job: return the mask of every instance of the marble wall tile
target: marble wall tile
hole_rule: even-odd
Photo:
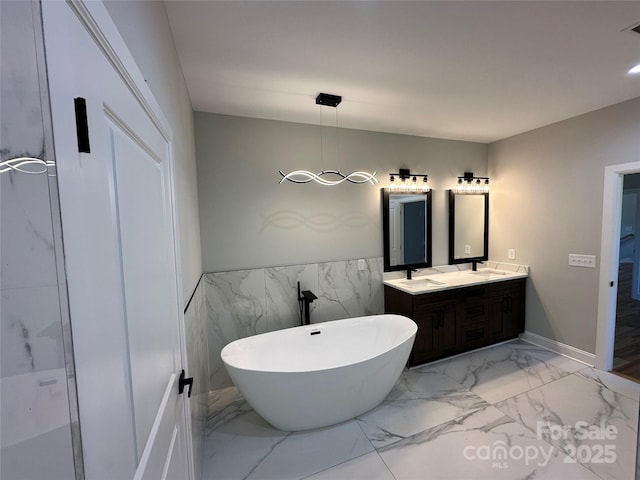
[[[353,260],[323,263],[319,264],[319,299],[312,323],[367,315],[380,314],[384,312],[384,293],[382,279],[382,264],[380,258],[366,259],[365,270],[358,270],[358,260]]]
[[[1,413],[2,430],[1,435],[3,448],[21,443],[48,432],[68,425],[68,403],[66,383],[66,374],[64,368],[58,368],[0,378],[1,387],[3,391],[12,393],[3,398]],[[68,440],[71,433],[67,427]]]
[[[58,368],[64,368],[63,344],[57,286],[47,287],[1,289],[0,313],[1,319],[1,350],[0,354],[1,376],[5,377]]]
[[[300,325],[300,315],[297,286],[298,281],[302,291],[309,290],[316,295],[319,296],[318,275],[318,265],[313,263],[308,265],[301,265],[269,268],[265,269],[265,284],[267,307],[267,331],[273,331]],[[311,318],[316,318],[314,313],[317,309],[318,302],[311,303]]]
[[[62,314],[60,299],[64,294],[64,276],[57,269],[56,261],[61,261],[61,237],[54,234],[60,223],[54,178],[15,172],[0,173],[0,303],[1,373],[0,404],[2,423],[1,477],[38,479],[53,478],[83,478],[81,452],[73,450],[72,441],[77,441],[77,424],[72,424],[72,417],[78,419],[75,398],[70,402],[69,393],[76,391],[67,385],[67,380],[73,383],[73,370],[66,361],[63,338],[63,324],[68,328],[68,316]],[[49,158],[52,135],[50,128],[40,10],[37,1],[0,2],[0,105],[0,159],[4,160],[18,156]]]
[[[357,260],[342,261],[205,274],[205,287],[209,357],[210,388],[215,389],[230,387],[232,383],[220,358],[220,352],[227,343],[249,336],[299,325],[300,314],[297,299],[297,282],[301,281],[301,290],[310,290],[319,298],[311,304],[311,323],[384,313],[384,304],[382,277],[383,263],[382,258],[365,259],[365,270],[359,270]]]
[[[62,480],[78,478],[75,473],[73,462],[68,460],[72,446],[67,425],[59,428],[42,433],[17,444],[2,448],[2,461],[0,465],[0,478],[4,479],[47,480]]]
[[[232,384],[220,357],[220,352],[224,346],[235,340],[267,331],[265,276],[264,269],[256,269],[219,273],[205,274],[205,292],[208,322],[207,330],[208,334],[210,386],[213,389],[228,387]]]
[[[0,175],[0,205],[2,205],[2,214],[0,218],[0,254],[2,261],[0,280],[3,289],[57,285],[57,281],[51,212],[49,208],[49,194],[48,179],[46,175],[30,175],[22,173],[8,172]],[[7,153],[1,153],[0,159],[10,158],[16,151],[9,147]],[[41,156],[42,152],[29,152],[36,156]]]
[[[2,36],[0,74],[2,78],[0,90],[2,109],[2,155],[14,154],[41,153],[44,144],[43,113],[40,100],[39,67],[36,50],[39,46],[35,43],[34,14],[31,2],[2,2],[2,11],[1,24]]]

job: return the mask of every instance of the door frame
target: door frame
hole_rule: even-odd
[[[170,124],[142,74],[119,31],[101,0],[76,0],[67,2],[68,6],[77,17],[80,23],[94,40],[121,79],[134,96],[170,147],[168,154],[168,187],[171,206],[170,210],[174,251],[174,267],[176,274],[176,297],[178,317],[178,326],[181,362],[184,368],[188,369],[186,350],[186,338],[184,328],[184,317],[182,279],[182,272],[180,260],[180,239],[178,229],[178,212],[176,200],[175,160],[173,134]],[[188,478],[195,479],[190,412],[190,405],[186,396],[182,394],[183,410],[183,420],[188,463],[189,469]]]
[[[604,176],[602,223],[598,301],[595,367],[601,370],[612,371],[614,348],[618,282],[620,235],[622,208],[623,178],[625,174],[640,173],[640,162],[624,163],[605,167]]]

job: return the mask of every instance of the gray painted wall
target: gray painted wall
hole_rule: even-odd
[[[396,172],[401,167],[428,174],[433,190],[433,265],[447,264],[448,226],[446,191],[465,170],[484,175],[487,169],[487,148],[485,144],[345,129],[340,129],[338,161],[334,141],[324,141],[324,156],[320,156],[321,134],[319,126],[195,112],[194,116],[203,268],[205,272],[213,272],[378,257],[382,257],[382,224],[380,187],[388,185],[388,172]],[[356,170],[378,171],[379,186],[345,184],[329,187],[313,184],[297,185],[287,182],[279,186],[279,168],[286,172],[298,169],[316,171],[335,168],[338,164],[345,174]],[[325,129],[325,139],[330,139],[335,129]]]
[[[128,2],[117,0],[106,0],[104,4],[117,27],[173,130],[173,148],[176,195],[178,239],[179,243],[182,278],[182,291],[184,303],[188,301],[197,284],[202,272],[202,264],[200,254],[200,233],[199,228],[195,152],[193,134],[193,114],[186,86],[163,2],[151,1]]]
[[[640,161],[640,97],[632,100],[586,114],[494,143],[489,146],[489,172],[492,183],[490,211],[490,259],[507,262],[507,248],[517,248],[517,262],[531,265],[531,275],[527,296],[526,316],[527,330],[593,353],[595,348],[599,268],[593,269],[571,267],[567,266],[569,253],[598,255],[599,263],[602,218],[604,166]]]

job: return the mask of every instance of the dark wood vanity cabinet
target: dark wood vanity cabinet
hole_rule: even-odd
[[[489,292],[489,319],[490,337],[495,342],[515,337],[524,330],[525,285],[527,279],[518,279],[505,282],[498,282],[490,285]]]
[[[414,312],[414,320],[418,325],[418,330],[421,334],[416,336],[416,340],[409,361],[412,365],[424,363],[440,357],[454,354],[457,348],[458,338],[455,301],[447,300],[425,305]]]
[[[485,285],[462,288],[457,290],[458,310],[458,316],[461,325],[457,353],[480,347],[488,344],[489,334],[489,328],[488,324],[489,316],[489,307],[486,284]]]
[[[385,312],[401,314],[413,319],[418,326],[415,342],[408,361],[409,366],[414,366],[474,349],[515,337],[524,330],[524,296],[526,279],[511,280],[417,295],[413,295],[385,285]]]

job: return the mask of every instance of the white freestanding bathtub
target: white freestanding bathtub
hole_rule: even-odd
[[[231,342],[221,351],[221,357],[233,381],[252,408],[277,429],[285,431],[306,430],[330,425],[351,419],[377,406],[389,393],[404,368],[414,341],[417,325],[408,317],[386,314],[319,323],[262,334]]]

